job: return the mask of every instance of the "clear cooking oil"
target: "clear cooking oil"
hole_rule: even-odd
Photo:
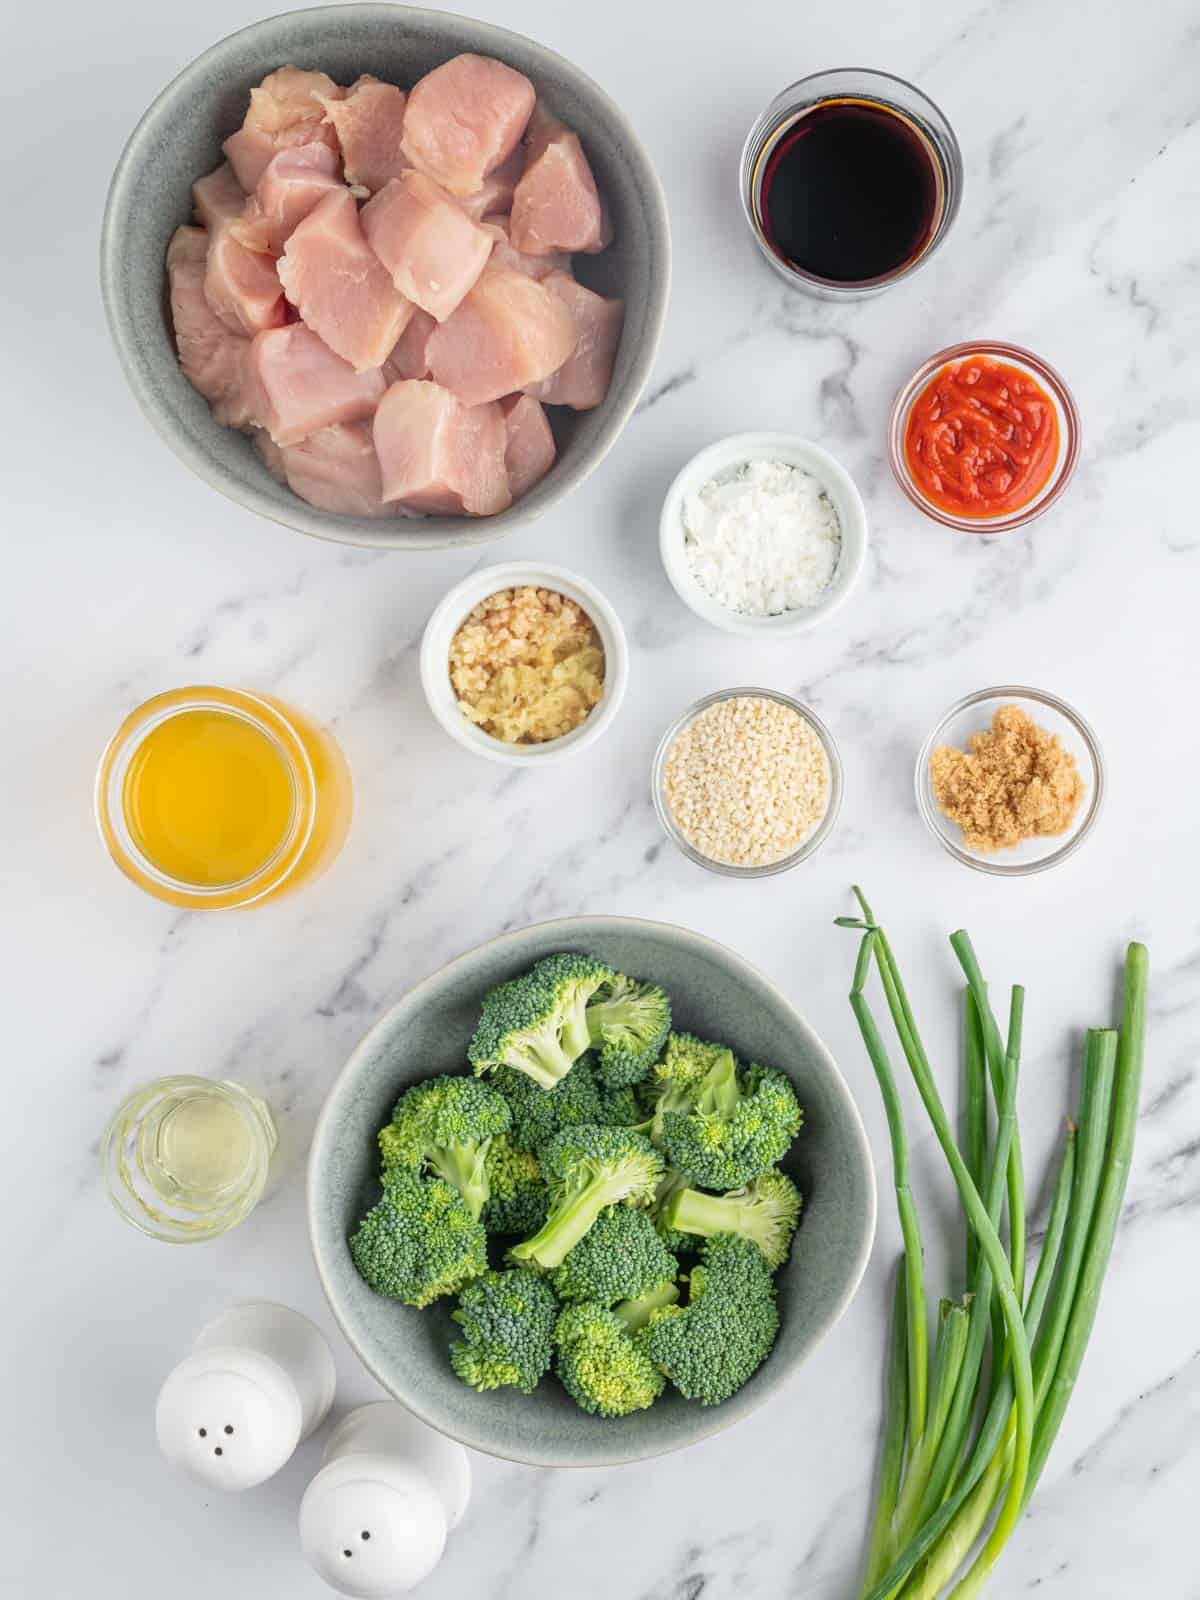
[[[143,1232],[169,1242],[193,1242],[217,1236],[240,1224],[251,1212],[264,1192],[277,1139],[273,1120],[264,1102],[233,1082],[175,1075],[147,1084],[126,1099],[115,1114],[103,1140],[102,1155],[110,1196],[123,1216]]]

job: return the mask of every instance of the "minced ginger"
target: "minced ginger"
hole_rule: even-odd
[[[499,591],[478,604],[453,636],[448,669],[463,714],[490,735],[512,744],[542,743],[565,735],[583,722],[602,697],[605,671],[604,651],[593,622],[578,605],[553,590],[526,587]]]
[[[968,736],[968,751],[940,745],[930,759],[930,777],[934,795],[942,812],[961,827],[965,846],[983,854],[1011,847],[1030,837],[1060,835],[1069,829],[1085,790],[1073,756],[1063,748],[1058,737],[1035,723],[1017,705],[1003,705],[994,712],[991,728]]]

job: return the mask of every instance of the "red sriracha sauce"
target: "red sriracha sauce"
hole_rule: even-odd
[[[1054,402],[1028,372],[988,357],[974,356],[945,365],[930,379],[911,406],[905,430],[904,451],[909,472],[919,491],[934,507],[960,517],[992,518],[1021,510],[1036,498],[1053,473],[1059,454],[1059,422]]]

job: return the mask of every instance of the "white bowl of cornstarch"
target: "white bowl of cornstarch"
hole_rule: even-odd
[[[814,627],[847,599],[866,561],[867,525],[864,504],[850,475],[827,451],[808,441],[785,433],[761,432],[736,435],[717,441],[693,457],[676,477],[665,498],[660,523],[660,549],[667,576],[680,598],[700,618],[723,631],[749,637],[793,637]]]

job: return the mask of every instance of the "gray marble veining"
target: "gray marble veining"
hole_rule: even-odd
[[[892,925],[942,1073],[953,1063],[951,929],[969,924],[993,982],[1026,981],[1031,1055],[1021,1094],[1030,1171],[1043,1170],[1070,1097],[1080,1028],[1108,1017],[1123,941],[1146,939],[1154,967],[1151,1045],[1136,1163],[1097,1330],[1057,1449],[993,1592],[1061,1600],[1200,1597],[1191,1529],[1200,1456],[1200,1130],[1196,651],[1200,310],[1200,33],[1187,0],[1148,0],[1134,8],[1000,5],[802,9],[767,0],[727,8],[477,0],[474,9],[565,52],[621,101],[647,143],[666,186],[677,246],[672,308],[655,375],[616,450],[565,506],[495,550],[401,556],[321,547],[231,507],[180,468],[135,411],[109,347],[94,281],[95,236],[106,183],[133,116],[183,62],[256,13],[242,0],[172,10],[119,0],[69,20],[28,7],[16,21],[7,186],[24,210],[0,257],[11,324],[1,402],[7,460],[3,613],[6,1071],[6,1311],[0,1345],[14,1367],[0,1476],[12,1529],[0,1567],[15,1591],[202,1600],[252,1591],[259,1600],[319,1600],[295,1543],[295,1511],[319,1444],[256,1494],[214,1502],[159,1467],[151,1426],[153,1392],[203,1319],[236,1298],[269,1294],[328,1321],[308,1255],[301,1194],[304,1148],[331,1077],[378,1011],[445,960],[496,932],[562,913],[607,912],[667,918],[724,940],[777,981],[831,1047],[860,1103],[883,1175],[880,1235],[864,1286],[837,1334],[769,1411],[682,1455],[610,1472],[549,1473],[478,1458],[474,1507],[424,1594],[431,1600],[843,1600],[852,1593],[875,1460],[888,1267],[897,1248],[882,1116],[844,997],[854,948],[831,923],[857,878]],[[185,916],[137,895],[104,860],[89,814],[94,762],[127,709],[158,688],[203,680],[270,689],[333,725],[355,772],[357,819],[337,868],[305,893],[238,917]],[[859,61],[912,77],[944,107],[964,148],[967,189],[955,231],[927,269],[879,299],[836,307],[789,295],[756,257],[737,208],[736,157],[746,127],[789,78]],[[774,646],[710,634],[676,602],[656,559],[657,507],[685,457],[721,434],[771,426],[807,434],[836,453],[861,484],[872,526],[871,564],[850,605],[803,642]],[[620,720],[585,765],[503,774],[449,743],[424,709],[414,647],[439,595],[476,564],[526,556],[562,561],[597,581],[620,611],[632,646],[630,690]],[[1084,416],[1084,454],[1072,489],[1048,518],[1009,538],[954,537],[921,519],[890,482],[882,440],[893,392],[934,348],[985,335],[1028,344],[1065,373]],[[648,766],[661,729],[693,698],[738,681],[807,695],[837,737],[847,774],[842,820],[825,850],[790,876],[744,885],[694,870],[662,842],[648,797]],[[965,871],[927,839],[911,799],[915,749],[947,704],[971,689],[1007,681],[1036,683],[1076,703],[1100,734],[1112,780],[1105,816],[1080,854],[1044,877],[1001,883]],[[142,1079],[172,1069],[234,1076],[267,1095],[284,1131],[277,1184],[250,1224],[194,1252],[152,1245],[114,1219],[100,1189],[96,1141],[115,1100]],[[934,1224],[949,1209],[940,1158],[912,1106],[913,1153],[935,1259],[959,1257]],[[343,1403],[374,1397],[373,1384],[339,1348]]]

